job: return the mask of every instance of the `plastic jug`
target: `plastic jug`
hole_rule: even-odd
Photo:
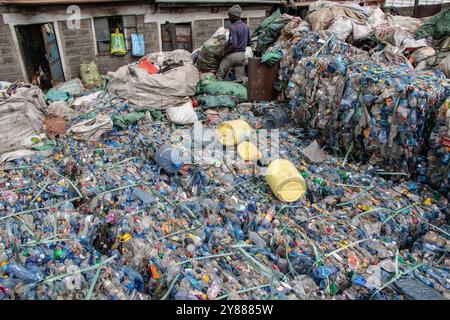
[[[236,145],[243,141],[251,135],[251,128],[249,124],[245,120],[237,119],[238,120],[227,121],[220,124],[218,128],[218,137],[220,142],[224,145],[229,146]]]
[[[270,163],[267,169],[266,180],[276,197],[282,201],[288,202],[292,202],[296,201],[303,196],[307,189],[306,183],[303,178],[295,167],[290,161],[282,159],[277,159]]]
[[[237,151],[239,155],[243,160],[248,161],[255,161],[259,160],[262,156],[262,155],[258,148],[253,144],[247,141],[245,141],[240,143],[237,147]]]

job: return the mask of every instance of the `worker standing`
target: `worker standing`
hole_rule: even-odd
[[[218,80],[223,80],[229,71],[233,69],[238,82],[247,83],[247,77],[245,71],[245,51],[247,46],[250,46],[251,42],[250,30],[246,24],[241,19],[241,7],[238,5],[233,5],[228,11],[228,15],[231,22],[228,46],[225,50],[224,57],[221,62],[216,75]]]

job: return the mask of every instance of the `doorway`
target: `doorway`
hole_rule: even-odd
[[[167,22],[161,26],[162,42],[162,47],[163,51],[171,51],[177,49],[183,49],[192,52],[192,29],[190,23],[178,23],[176,24]]]
[[[54,30],[53,23],[46,23],[44,24],[20,25],[16,26],[16,31],[27,76],[30,82],[38,86],[43,90],[47,90],[57,84],[65,81],[62,66],[56,35]]]

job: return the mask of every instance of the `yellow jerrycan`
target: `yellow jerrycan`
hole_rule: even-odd
[[[237,147],[237,151],[239,155],[243,160],[248,161],[256,161],[261,159],[262,155],[262,154],[257,147],[253,144],[247,141],[242,141]]]
[[[228,121],[221,123],[218,127],[218,138],[221,143],[226,146],[231,146],[236,145],[248,138],[251,134],[251,129],[250,125],[246,121],[241,119],[236,120]]]
[[[294,202],[301,198],[307,190],[306,183],[304,179],[295,167],[290,161],[283,159],[277,159],[270,163],[267,169],[266,180],[276,197],[282,201],[287,202]]]

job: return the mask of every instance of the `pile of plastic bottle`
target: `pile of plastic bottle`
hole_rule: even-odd
[[[432,228],[448,241],[448,233],[442,235],[446,202],[431,191],[419,190],[415,183],[396,184],[378,177],[375,168],[364,172],[355,165],[333,158],[323,164],[311,164],[297,151],[310,144],[312,137],[302,129],[283,129],[280,133],[280,156],[293,162],[306,180],[308,192],[302,200],[286,205],[274,197],[263,176],[258,175],[261,166],[252,164],[230,164],[211,159],[200,164],[185,164],[172,171],[155,162],[155,151],[167,144],[180,151],[187,147],[183,142],[173,142],[174,127],[163,120],[158,122],[144,118],[123,131],[116,127],[96,143],[84,142],[65,137],[58,139],[51,157],[30,161],[18,160],[0,168],[0,299],[311,299],[397,299],[406,297],[388,281],[408,268],[418,267],[410,274],[439,296],[448,295],[448,269],[441,268],[442,262],[430,261],[417,254],[414,261],[405,259],[405,266],[392,267],[419,238]],[[244,118],[254,127],[261,123],[261,117],[255,116],[250,108],[237,108],[235,113],[224,113],[221,120]]]

